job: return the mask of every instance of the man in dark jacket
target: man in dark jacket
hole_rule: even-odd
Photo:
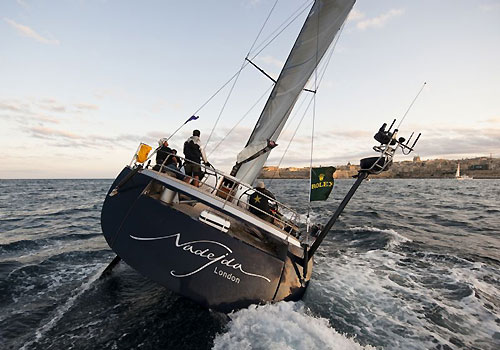
[[[161,167],[162,172],[165,172],[167,165],[171,164],[171,163],[175,162],[174,158],[172,155],[172,150],[169,146],[168,142],[166,138],[161,138],[158,142],[160,147],[157,151],[156,156],[156,164],[153,169],[154,170],[159,171]]]
[[[168,142],[166,138],[163,138],[158,141],[160,147],[157,151],[156,158],[156,164],[153,168],[153,170],[164,172],[168,172],[174,176],[178,179],[183,180],[184,176],[180,171],[179,166],[179,162],[176,156],[176,150],[170,148]]]
[[[272,209],[272,205],[270,203],[270,198],[275,200],[273,193],[266,189],[263,181],[258,182],[254,192],[249,199],[250,208],[250,212],[251,212],[262,219],[272,223],[274,220]]]
[[[194,186],[198,187],[200,178],[202,178],[204,174],[201,169],[200,163],[201,164],[202,159],[205,165],[206,166],[211,166],[207,159],[206,155],[201,143],[199,130],[193,130],[193,136],[189,137],[184,144],[184,148],[183,150],[186,161],[184,165],[185,172],[187,176],[184,181],[191,183],[191,179]]]

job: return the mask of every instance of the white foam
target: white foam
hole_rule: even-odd
[[[394,230],[392,229],[380,229],[373,227],[365,226],[361,226],[363,227],[353,227],[348,230],[355,232],[365,231],[381,233],[390,235],[391,237],[390,241],[389,242],[386,247],[387,249],[393,248],[401,244],[402,243],[408,242],[412,242],[412,240],[400,234]]]
[[[499,291],[487,285],[480,278],[489,273],[495,275],[499,272],[486,271],[485,266],[458,260],[456,264],[451,266],[449,259],[438,260],[430,254],[409,259],[405,254],[383,250],[374,250],[361,254],[354,250],[346,250],[340,258],[318,256],[316,260],[315,277],[312,281],[305,300],[331,306],[325,313],[335,314],[338,308],[346,308],[357,311],[352,319],[343,320],[354,328],[360,337],[373,337],[381,341],[386,349],[427,349],[435,347],[433,339],[453,348],[450,338],[460,339],[466,346],[491,339],[498,329],[495,319],[495,310],[489,310],[483,306],[483,301],[471,295],[460,298],[447,295],[454,292],[453,286],[464,288],[464,283],[487,291],[490,296]]]
[[[283,350],[288,349],[343,349],[347,350],[362,349],[375,349],[370,346],[364,347],[334,330],[326,319],[309,315],[302,302],[281,302],[260,306],[251,306],[230,315],[231,319],[227,327],[227,332],[216,336],[213,350],[236,349],[246,350],[255,349]]]
[[[309,219],[311,223],[318,223],[324,220],[321,220],[321,219],[324,214],[325,213],[317,212],[313,211],[315,210],[311,210],[309,213]],[[307,224],[307,214],[300,214],[298,218],[297,219],[298,222],[302,224]]]
[[[99,278],[106,267],[106,264],[97,270],[97,272],[88,279],[73,296],[72,296],[62,305],[56,309],[52,317],[40,327],[35,331],[35,338],[32,340],[25,343],[19,350],[24,350],[29,348],[33,344],[37,342],[50,330],[55,326],[68,310],[70,310],[73,305],[78,298],[91,287],[94,282]]]

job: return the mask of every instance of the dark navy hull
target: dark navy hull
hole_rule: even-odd
[[[122,188],[116,196],[107,196],[102,209],[101,222],[104,235],[110,247],[129,265],[143,275],[175,292],[191,299],[206,307],[225,312],[245,307],[253,303],[282,300],[299,300],[305,291],[310,274],[303,279],[302,257],[296,251],[293,255],[286,243],[272,243],[269,248],[252,244],[236,237],[231,230],[227,233],[206,224],[194,217],[176,209],[160,200],[153,198],[146,193],[152,179],[138,171]],[[111,190],[132,170],[125,168],[112,185]]]

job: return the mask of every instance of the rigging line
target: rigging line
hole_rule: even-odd
[[[319,81],[316,88],[317,90],[324,77],[329,63],[333,55],[334,50],[339,39],[343,26],[342,26],[336,41],[330,50],[327,56],[326,63],[320,68],[321,72]],[[299,123],[282,156],[278,164],[278,168],[279,168],[298,130],[306,114],[309,109],[312,102],[312,99],[311,99],[305,110],[303,115],[299,122]],[[276,176],[275,172],[270,180],[269,187],[273,181]],[[302,106],[306,99],[304,99],[298,109],[302,108]],[[294,118],[296,113],[293,118]]]
[[[217,90],[191,115],[196,115],[200,111],[216,96],[237,76],[238,76],[243,69],[250,63],[246,62],[245,63],[242,68],[241,68],[235,73]],[[292,23],[293,23],[300,14],[298,14],[294,19],[267,44],[256,54],[251,58],[253,59],[259,54],[278,36]],[[302,9],[301,14],[304,10],[306,9]]]
[[[222,115],[235,87],[238,80],[240,76],[240,74],[244,67],[246,63],[245,59],[238,73],[235,78],[228,94],[221,109],[212,129],[208,138],[205,144],[205,148],[206,148],[209,142],[218,123]]]
[[[421,88],[411,103],[397,127],[398,130],[399,128],[402,123],[410,110],[415,102],[426,85],[426,82],[424,82]]]
[[[320,63],[321,67],[316,68],[321,71],[320,75],[320,79],[316,87],[315,85],[315,90],[317,90],[326,72],[326,70],[331,59],[338,39],[337,37],[335,44],[328,50],[326,61],[325,59],[322,66]],[[306,100],[307,99],[302,99],[301,103],[292,117],[290,118],[282,132],[283,133],[288,130],[288,128],[293,122],[299,111],[302,107]],[[281,159],[282,161],[285,154],[287,152],[285,151]],[[307,91],[306,88],[305,91]],[[281,165],[281,160],[280,163]]]
[[[242,70],[246,67],[248,63],[246,64],[245,64],[234,74],[214,93],[193,113],[192,114],[192,115],[196,115],[202,109],[217,95],[221,92],[220,91],[224,89],[234,78],[240,74]]]
[[[295,17],[291,19],[289,23],[284,26],[278,33],[277,30],[271,34],[268,38],[272,36],[273,34],[277,32],[277,34],[264,46],[256,53],[249,59],[252,60],[254,59],[268,46],[286,29],[306,10],[309,6],[310,1],[306,1],[305,4],[304,2],[305,6],[302,10],[299,6],[300,13],[298,13]],[[250,167],[243,176],[244,177],[250,171]],[[290,19],[293,15],[293,14],[288,18]],[[248,64],[248,61],[244,63]],[[284,24],[286,21],[285,19]]]
[[[320,85],[326,71],[326,69],[328,65],[333,54],[333,52],[338,42],[343,29],[345,24],[345,21],[344,23],[341,27],[337,36],[337,39],[334,44],[331,50],[330,55],[328,58],[328,62],[324,65],[324,69],[321,76],[318,86]],[[259,54],[278,36],[294,21],[300,16],[300,13],[285,27],[267,44],[251,58],[252,60]],[[243,176],[243,177],[250,171],[250,167]],[[301,13],[305,11],[307,8],[303,9],[302,9]],[[283,156],[284,157],[286,153],[286,150]],[[272,179],[271,177],[271,182],[274,177],[274,174]]]
[[[230,130],[214,148],[214,149],[210,151],[209,158],[213,153],[234,130],[250,113],[257,105],[268,93],[272,88],[274,85],[273,83],[250,108],[243,116]]]
[[[305,2],[302,5],[290,15],[288,19],[283,22],[278,28],[265,39],[263,43],[270,37],[279,30],[281,26],[289,20],[291,21],[275,35],[263,48],[254,55],[251,59],[252,61],[257,56],[273,41],[289,26],[307,9],[309,8],[311,1],[309,0]],[[291,123],[291,121],[289,121],[286,125],[284,130],[282,132],[286,130]],[[306,91],[313,92],[314,94],[318,91],[314,91],[306,89],[304,90]],[[298,113],[298,110],[292,118],[292,121]],[[297,14],[292,20],[291,18],[296,14]]]
[[[319,70],[321,71],[319,81],[316,86],[316,90],[318,90],[324,77],[329,64],[333,55],[335,49],[338,42],[344,26],[342,26],[336,39],[333,46],[330,48],[325,62]],[[311,99],[299,123],[295,132],[289,142],[279,162],[278,167],[279,168],[287,152],[304,117],[310,107],[312,100]],[[290,122],[284,130],[288,127],[291,123],[306,100],[307,99],[303,99],[301,104]],[[271,184],[277,173],[274,173],[272,179],[271,177],[270,184]]]
[[[335,41],[332,46],[329,50],[329,53],[325,56],[327,56],[325,60],[323,60],[323,64],[321,68],[316,68],[323,71],[320,74],[320,78],[317,87],[315,87],[317,93],[320,85],[328,67],[336,47],[344,28],[345,24],[345,22],[341,27],[335,40]]]
[[[311,98],[300,120],[298,125],[291,138],[277,166],[279,170],[279,168],[292,142],[306,114],[310,107],[312,100],[312,98]],[[300,109],[303,105],[307,99],[307,97],[303,99],[300,105],[296,110],[291,120],[287,124],[285,128],[282,132],[282,133],[291,125],[291,121],[297,116]],[[276,176],[276,171],[271,178],[268,185],[269,187],[272,185],[272,181],[274,180]],[[242,177],[246,176],[251,169],[249,168],[242,176]]]
[[[272,83],[276,83],[276,80],[267,73],[261,68],[251,61],[250,59],[246,58],[244,59],[247,61],[258,70],[272,81],[274,82]]]
[[[300,127],[302,122],[310,107],[313,100],[313,98],[311,98],[300,120],[292,136],[287,145],[286,149],[285,149],[277,167],[279,168],[284,158]],[[274,180],[276,176],[276,172],[275,172],[270,180],[269,186],[271,186],[273,180]],[[303,103],[307,100],[307,98],[303,100],[302,104]]]
[[[248,52],[246,57],[248,58],[248,57],[253,49],[264,29],[264,27],[265,27],[279,0],[276,0],[271,9],[268,15],[255,39]]]
[[[261,46],[266,45],[266,46],[270,43],[266,44],[265,44],[268,39],[269,41],[271,37],[280,30],[282,26],[286,25],[285,29],[287,27],[297,19],[310,5],[311,0],[307,0],[294,11],[292,13],[289,17],[285,20],[271,33],[254,49],[256,50],[260,50]],[[272,41],[276,38],[274,36],[274,38],[270,40]],[[289,20],[291,22],[287,24],[286,24]]]
[[[308,1],[303,5],[296,11],[294,12],[301,11],[294,16],[296,17],[293,17],[295,13],[294,13],[286,20],[282,23],[286,23],[288,21],[290,22],[284,26],[281,30],[279,30],[280,28],[283,24],[280,26],[264,40],[261,44],[257,46],[256,51],[256,53],[252,56],[251,60],[252,60],[256,57],[268,46],[285,30],[306,10],[308,9],[310,1]],[[265,43],[268,38],[269,42]]]
[[[293,123],[293,122],[299,113],[307,99],[307,97],[305,97],[301,99],[300,105],[296,108],[295,109],[294,113],[287,123],[286,124],[282,132],[283,135]],[[295,131],[292,136],[292,137],[288,142],[288,144],[283,153],[277,166],[279,168],[290,145],[297,131]],[[269,186],[271,186],[272,182],[276,176],[276,173],[274,173],[270,180]],[[303,116],[299,122],[299,127],[303,118]],[[309,107],[307,107],[306,111],[303,113],[306,113]]]
[[[293,122],[304,104],[306,100],[306,98],[302,98],[300,104],[296,109],[294,106],[295,111],[291,118],[287,121],[281,133],[282,134],[287,133],[285,132],[289,130],[288,129],[293,123]],[[302,96],[298,97],[301,98]]]
[[[242,66],[236,76],[234,80],[230,90],[226,98],[212,129],[208,138],[205,144],[205,148],[207,147],[210,140],[216,127],[217,127],[218,123],[233,92],[242,70],[247,64],[246,60],[249,54],[255,45],[270,17],[276,5],[279,0],[276,0],[269,13],[254,41],[249,50],[245,59],[242,64]]]
[[[316,94],[313,94],[313,102],[312,125],[311,138],[310,161],[310,175],[309,177],[311,182],[312,176],[313,152],[314,148],[314,137],[315,127],[316,105]],[[317,17],[316,46],[316,50],[315,57],[316,68],[314,72],[315,73],[314,90],[317,91],[318,87],[318,71],[317,67],[319,63],[318,64],[319,41],[319,29],[320,23],[319,10]],[[311,185],[308,186],[309,197],[307,213],[307,233],[309,233],[309,219],[311,208]]]

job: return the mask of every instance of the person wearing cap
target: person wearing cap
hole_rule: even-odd
[[[265,182],[259,181],[254,189],[254,193],[249,197],[250,211],[252,213],[266,221],[270,222],[274,222],[274,214],[272,210],[273,206],[270,204],[270,200],[275,200],[274,194],[265,188]]]
[[[176,163],[176,159],[172,155],[172,150],[169,146],[168,142],[166,138],[162,138],[158,141],[159,147],[156,154],[156,164],[153,168],[153,170],[165,172],[167,166],[173,163]]]
[[[200,165],[202,160],[206,166],[210,167],[211,166],[207,159],[205,152],[201,143],[199,130],[194,130],[192,136],[188,138],[184,144],[184,148],[183,150],[186,161],[184,164],[185,174],[187,175],[184,181],[191,183],[198,188],[199,185],[199,180],[203,177],[204,173],[201,169]]]
[[[184,180],[185,176],[181,173],[178,159],[176,156],[177,151],[175,149],[171,149],[166,138],[161,138],[158,142],[160,147],[157,151],[156,160],[156,164],[152,169],[156,171],[160,171],[164,173],[168,173],[173,176],[180,180]]]

